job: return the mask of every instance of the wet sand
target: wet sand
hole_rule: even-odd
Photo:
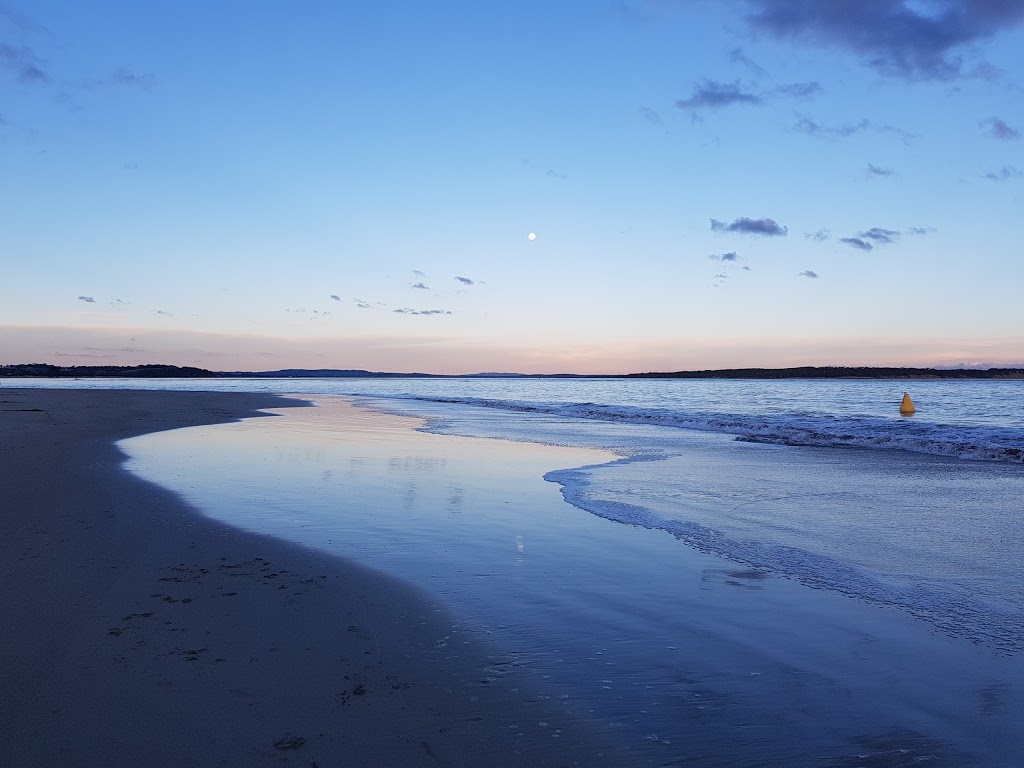
[[[274,396],[175,392],[35,390],[2,389],[0,393],[0,615],[4,618],[0,642],[0,733],[3,765],[20,766],[356,766],[611,765],[598,736],[583,728],[562,730],[556,744],[543,725],[555,706],[518,682],[503,682],[501,649],[462,628],[436,599],[387,575],[266,536],[242,531],[199,515],[176,495],[125,472],[115,440],[155,431],[233,421],[264,408],[298,405]]]

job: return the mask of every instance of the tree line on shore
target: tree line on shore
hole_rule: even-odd
[[[1024,368],[951,368],[879,367],[805,366],[789,368],[752,368],[640,373],[600,376],[586,376],[578,374],[470,374],[474,378],[638,378],[661,379],[752,379],[759,380],[794,379],[964,379],[969,380],[1024,379]],[[0,365],[0,378],[293,378],[394,378],[398,377],[421,378],[460,378],[456,376],[415,373],[385,373],[360,370],[320,370],[298,369],[258,372],[218,372],[196,367],[153,364],[130,366],[60,366],[41,363]]]

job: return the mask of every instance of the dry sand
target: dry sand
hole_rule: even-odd
[[[552,705],[520,683],[500,684],[501,650],[455,627],[450,613],[427,595],[388,576],[264,536],[240,531],[200,516],[175,495],[125,472],[115,440],[147,432],[235,420],[263,407],[286,407],[297,403],[268,395],[125,391],[0,390],[0,755],[4,766],[319,766],[480,766],[617,764],[592,734],[563,730],[556,741],[542,724]]]

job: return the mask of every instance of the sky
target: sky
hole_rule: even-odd
[[[0,364],[119,365],[166,363],[232,371],[303,367],[462,373],[489,371],[602,373],[806,365],[1024,365],[1024,0],[523,0],[517,3],[234,0],[142,3],[132,0],[0,0]]]

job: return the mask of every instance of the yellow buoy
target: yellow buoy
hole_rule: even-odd
[[[915,407],[908,393],[904,393],[900,408],[900,413],[904,415],[911,415],[915,413]]]

